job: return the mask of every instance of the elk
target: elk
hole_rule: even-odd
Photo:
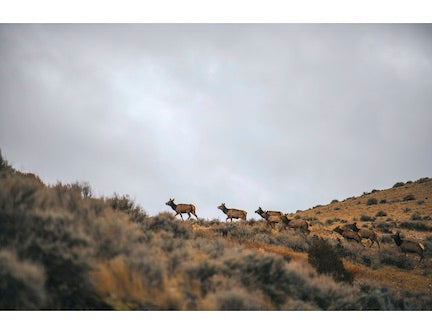
[[[310,233],[309,226],[309,225],[306,220],[300,219],[296,219],[292,220],[287,217],[287,215],[282,216],[284,217],[284,218],[287,222],[286,226],[290,228],[297,229],[298,229],[302,232],[308,234]]]
[[[176,204],[174,203],[174,199],[170,199],[169,201],[165,203],[165,204],[169,206],[176,212],[175,216],[179,215],[180,214],[182,220],[184,221],[182,214],[183,213],[187,213],[188,215],[188,221],[191,217],[191,212],[198,220],[198,218],[195,212],[196,208],[193,204]]]
[[[261,217],[266,218],[263,215],[264,212],[270,216],[282,216],[283,214],[283,212],[279,211],[273,211],[269,210],[265,211],[260,207],[254,212],[260,215]]]
[[[377,235],[374,231],[367,229],[359,229],[356,224],[356,222],[352,223],[354,224],[349,224],[344,227],[346,229],[348,229],[358,233],[359,236],[363,239],[367,239],[371,241],[371,243],[369,247],[373,247],[372,246],[375,242],[380,250],[380,246]]]
[[[279,211],[263,211],[261,207],[260,207],[254,212],[256,213],[266,220],[267,226],[269,226],[274,229],[276,223],[282,223],[284,222],[282,217],[284,217],[283,213]]]
[[[401,239],[400,234],[398,231],[396,235],[392,235],[393,240],[394,239],[395,243],[405,255],[406,257],[408,252],[409,253],[417,253],[420,257],[419,263],[420,262],[424,259],[424,250],[425,248],[423,244],[419,242],[410,240],[405,240]]]
[[[346,229],[343,229],[338,226],[339,227],[334,228],[333,231],[340,234],[342,237],[348,240],[353,240],[365,247],[361,242],[361,238],[362,239],[358,233],[354,231]]]
[[[231,219],[231,223],[233,218],[236,219],[242,219],[246,220],[247,212],[243,210],[235,209],[231,208],[227,208],[225,205],[225,203],[222,203],[221,205],[217,207],[219,209],[223,211],[227,216],[226,221],[229,219]]]

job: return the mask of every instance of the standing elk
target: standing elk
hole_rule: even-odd
[[[182,214],[183,213],[187,213],[188,215],[188,221],[191,217],[191,212],[198,220],[198,218],[195,212],[196,211],[196,207],[192,204],[176,204],[174,203],[174,199],[170,199],[169,201],[165,203],[165,204],[169,206],[176,212],[175,216],[176,216],[180,214],[182,220],[184,221]]]
[[[227,208],[225,205],[225,203],[222,203],[221,205],[217,207],[219,209],[223,211],[227,216],[226,221],[229,219],[231,219],[231,223],[233,218],[236,219],[242,219],[246,220],[247,212],[243,210],[235,209],[231,208]]]
[[[425,248],[423,244],[419,242],[410,240],[405,240],[401,239],[400,234],[398,231],[396,235],[392,235],[392,237],[395,242],[395,243],[405,255],[406,257],[408,252],[409,253],[417,253],[420,257],[419,263],[420,262],[424,259],[424,250]]]
[[[359,229],[355,221],[353,224],[349,224],[344,226],[344,228],[351,230],[358,233],[359,236],[363,239],[367,239],[371,241],[371,243],[369,247],[373,247],[372,246],[375,242],[380,250],[380,246],[377,235],[374,231],[367,229],[361,228]]]
[[[362,239],[358,233],[354,231],[346,229],[343,229],[338,226],[339,227],[334,228],[333,231],[339,234],[344,238],[348,240],[353,240],[355,241],[364,247],[366,247],[361,243],[361,239]]]

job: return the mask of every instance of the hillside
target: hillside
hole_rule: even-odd
[[[263,220],[252,219],[229,224],[216,220],[199,219],[182,222],[167,211],[151,217],[126,196],[115,195],[108,198],[94,198],[88,184],[66,184],[46,185],[35,175],[18,172],[0,157],[0,309],[115,309],[170,310],[363,310],[375,309],[392,310],[432,309],[431,281],[432,221],[432,179],[425,179],[304,211],[299,211],[290,215],[309,221],[311,233],[306,235],[290,229],[268,228]],[[366,247],[344,240],[331,229],[354,221],[374,229],[378,234],[381,246]],[[420,240],[425,246],[426,259],[419,264],[417,255],[404,256],[389,237],[398,229],[403,236]],[[361,221],[361,215],[370,216],[372,221]],[[376,198],[377,204],[366,205],[371,198]],[[379,211],[384,211],[387,215],[375,217]]]

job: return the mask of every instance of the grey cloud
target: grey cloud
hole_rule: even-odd
[[[428,176],[432,163],[429,146],[432,138],[432,25],[176,25],[0,25],[0,146],[8,159],[18,167],[39,173],[46,182],[88,180],[99,194],[128,193],[151,213],[168,209],[164,204],[170,196],[179,202],[196,202],[199,214],[206,217],[223,216],[215,207],[221,202],[253,212],[258,206],[291,211],[350,196],[375,188],[389,187],[396,181]]]

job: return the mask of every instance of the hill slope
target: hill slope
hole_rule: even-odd
[[[17,172],[0,157],[0,309],[149,309],[212,310],[243,309],[249,310],[334,309],[432,309],[432,298],[430,294],[430,260],[419,266],[413,256],[405,258],[394,245],[386,241],[387,234],[380,233],[383,245],[381,251],[338,240],[330,230],[342,221],[327,223],[322,219],[351,219],[361,213],[350,209],[360,205],[371,215],[375,209],[385,208],[391,215],[394,211],[393,221],[377,220],[367,224],[382,223],[396,228],[406,216],[397,216],[399,202],[379,204],[368,210],[365,206],[351,203],[368,200],[365,196],[294,214],[309,220],[313,234],[306,236],[296,232],[268,228],[261,219],[229,224],[215,220],[182,221],[174,218],[170,212],[150,217],[126,196],[115,196],[108,198],[94,198],[88,185],[74,184],[46,186],[36,175]],[[427,197],[421,205],[415,203],[422,196],[429,197],[431,182],[427,181],[387,191],[399,199],[405,192],[396,195],[396,191],[412,191],[417,199],[406,203],[423,216],[430,215],[430,203]],[[427,238],[429,232],[415,230],[416,236]],[[418,224],[430,225],[429,219],[409,223]],[[341,206],[340,210],[333,210],[336,204]],[[384,195],[384,191],[373,196]]]

